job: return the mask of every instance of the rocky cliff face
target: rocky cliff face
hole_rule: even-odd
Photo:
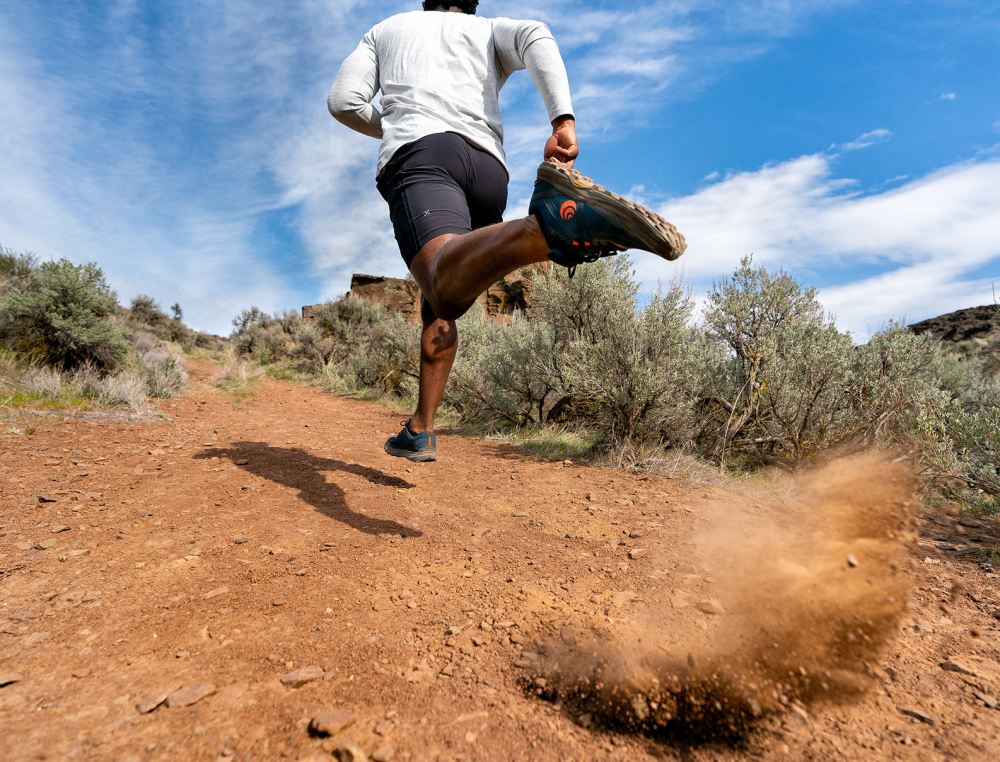
[[[913,324],[908,327],[917,334],[927,333],[952,348],[963,356],[981,358],[988,369],[994,373],[1000,372],[1000,305],[995,304],[963,309]]]
[[[354,274],[348,296],[383,304],[391,310],[399,312],[409,322],[420,322],[420,289],[411,278],[394,278],[376,275]],[[539,274],[547,271],[548,263],[519,269],[489,287],[478,299],[478,303],[487,317],[502,321],[507,320],[516,309],[524,309],[530,301],[531,281]],[[303,318],[314,319],[316,311],[321,305],[309,305],[302,308]]]

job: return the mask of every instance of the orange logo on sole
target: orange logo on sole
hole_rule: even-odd
[[[574,217],[577,209],[577,205],[575,201],[571,200],[567,200],[560,206],[560,217],[565,220],[569,220]]]

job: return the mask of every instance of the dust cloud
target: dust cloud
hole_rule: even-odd
[[[699,568],[682,583],[643,592],[644,601],[652,603],[650,615],[622,632],[593,634],[569,647],[560,641],[542,646],[534,672],[543,694],[571,708],[584,721],[656,735],[676,736],[690,741],[740,738],[762,717],[789,710],[803,715],[811,702],[850,700],[872,684],[874,667],[897,632],[910,585],[901,564],[910,536],[908,527],[914,506],[914,480],[906,467],[884,455],[866,454],[839,458],[808,473],[785,477],[767,489],[729,489],[697,509],[710,525],[695,541]]]

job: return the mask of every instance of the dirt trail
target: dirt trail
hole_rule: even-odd
[[[648,620],[708,632],[727,616],[698,610],[721,569],[705,571],[702,537],[717,524],[724,490],[591,467],[534,461],[495,443],[443,435],[436,464],[414,465],[382,454],[382,439],[399,425],[400,414],[270,379],[241,404],[208,384],[209,366],[195,365],[191,389],[161,407],[169,418],[156,424],[43,419],[32,436],[0,432],[0,759],[301,759],[351,742],[377,759],[591,760],[596,759],[995,759],[1000,745],[1000,711],[987,705],[1000,694],[1000,602],[985,548],[998,543],[996,525],[938,515],[926,521],[901,567],[912,582],[909,605],[885,654],[870,668],[872,687],[856,701],[814,704],[766,716],[736,744],[686,745],[684,737],[638,735],[604,729],[581,707],[544,700],[551,688],[529,671],[539,640],[574,645],[585,632],[623,633]],[[328,739],[309,735],[308,720],[322,710],[345,710],[352,722]],[[281,677],[307,666],[323,669],[298,688],[282,684]],[[211,684],[141,713],[176,689]]]

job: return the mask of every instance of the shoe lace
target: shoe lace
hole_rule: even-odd
[[[575,275],[576,269],[579,264],[590,263],[594,262],[601,258],[617,255],[625,249],[610,246],[592,249],[584,252],[574,252],[574,256],[579,260],[568,268],[568,276],[571,280]]]

